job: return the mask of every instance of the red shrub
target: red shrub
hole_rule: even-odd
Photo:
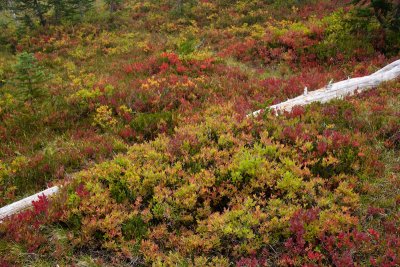
[[[61,213],[49,213],[49,202],[45,195],[39,196],[38,200],[32,202],[33,206],[33,210],[28,210],[12,216],[4,220],[5,227],[6,229],[5,234],[6,238],[22,244],[26,247],[29,252],[35,251],[47,242],[47,238],[40,233],[40,227],[53,221],[59,217]]]

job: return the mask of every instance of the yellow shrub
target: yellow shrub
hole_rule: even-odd
[[[104,130],[108,129],[112,129],[116,126],[117,122],[117,120],[113,117],[112,113],[112,109],[106,105],[102,105],[96,109],[96,113],[94,117],[94,121],[93,124],[94,126],[98,126],[102,129]]]

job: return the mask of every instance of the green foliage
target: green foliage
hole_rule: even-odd
[[[181,42],[179,43],[178,50],[179,55],[183,55],[183,56],[191,54],[196,51],[196,49],[199,43],[197,39],[193,36],[189,36],[191,37],[187,38]]]
[[[105,0],[105,1],[109,8],[110,12],[114,12],[121,8],[121,5],[123,1],[121,0]]]
[[[374,31],[377,29],[377,25],[370,22],[365,22],[355,19],[358,18],[351,13],[345,13],[342,9],[324,18],[323,22],[325,26],[325,37],[323,41],[314,48],[318,56],[325,59],[336,56],[337,54],[341,54],[348,58],[353,56],[355,51],[366,51],[363,53],[370,54],[375,50],[371,41],[374,35]],[[360,29],[362,29],[363,36],[360,38]]]
[[[354,17],[369,23],[376,21],[378,23],[385,33],[384,37],[386,45],[383,49],[388,53],[389,52],[395,54],[398,52],[400,45],[400,3],[395,0],[376,0],[368,1],[352,0],[356,5],[354,12]]]
[[[134,239],[135,240],[140,240],[146,236],[147,232],[147,228],[146,224],[140,217],[136,216],[134,216],[134,217],[126,221],[122,224],[122,230],[123,234],[126,239],[130,240]]]
[[[169,0],[169,1],[173,8],[172,9],[172,15],[177,17],[181,17],[189,15],[188,12],[188,10],[190,10],[192,6],[196,5],[196,4],[198,0]]]
[[[140,113],[136,114],[135,118],[131,121],[130,125],[132,128],[134,130],[142,135],[143,135],[144,139],[150,139],[154,137],[154,132],[160,127],[165,127],[171,129],[175,123],[175,119],[172,112],[161,112],[157,113]]]
[[[400,32],[400,3],[395,0],[377,0],[367,1],[357,0],[353,0],[353,4],[354,3],[359,5],[356,10],[358,15],[362,17],[371,18],[373,15],[378,20],[382,27],[387,28],[396,32]]]
[[[9,7],[10,10],[16,14],[18,18],[22,21],[28,26],[33,27],[34,23],[33,17],[35,17],[39,22],[41,26],[46,26],[47,22],[45,15],[50,8],[48,1],[44,0],[15,0],[10,2],[13,3]]]
[[[82,19],[84,14],[93,8],[94,0],[63,0],[65,1],[57,0],[15,0],[11,1],[4,1],[8,3],[2,7],[7,10],[8,10],[19,20],[29,27],[34,28],[37,20],[41,26],[46,26],[51,19],[54,23],[59,23],[64,20],[74,21]],[[52,17],[48,15],[52,13]]]
[[[16,95],[23,101],[27,101],[31,102],[39,99],[46,95],[46,90],[42,87],[44,83],[48,78],[45,73],[43,68],[32,53],[23,52],[17,56],[17,62],[14,67],[15,71],[14,82],[16,89]]]
[[[237,162],[237,166],[231,175],[231,178],[234,183],[249,182],[252,178],[256,177],[261,174],[264,168],[266,163],[264,158],[265,154],[265,151],[258,143],[253,150],[245,150],[237,155],[236,162]]]
[[[291,172],[287,171],[283,175],[282,179],[277,183],[277,188],[278,188],[286,192],[288,198],[291,199],[295,198],[297,192],[301,191],[301,187],[303,186],[302,179],[294,176]]]
[[[92,9],[95,1],[93,0],[48,0],[49,4],[52,8],[54,13],[54,19],[57,23],[63,20],[68,21],[80,20],[86,12]]]

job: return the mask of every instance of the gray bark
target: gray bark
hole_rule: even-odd
[[[303,106],[315,102],[326,103],[333,99],[341,99],[346,96],[353,95],[362,91],[379,86],[381,83],[395,79],[400,76],[400,60],[398,60],[368,76],[360,77],[346,80],[330,84],[327,86],[318,90],[308,92],[299,96],[269,107],[269,109],[276,111],[276,115],[284,111],[290,112],[295,106]],[[250,116],[257,116],[264,110],[259,110],[247,115]]]

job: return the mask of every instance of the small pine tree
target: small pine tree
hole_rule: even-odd
[[[38,99],[44,96],[45,92],[41,86],[47,79],[43,68],[39,65],[37,60],[32,53],[24,52],[18,55],[17,63],[14,65],[15,73],[14,80],[14,84],[17,90],[16,94],[20,97],[22,101],[28,101],[31,103],[36,99]]]

